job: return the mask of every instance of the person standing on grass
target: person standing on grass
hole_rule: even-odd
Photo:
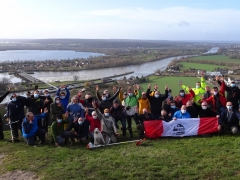
[[[3,122],[1,116],[0,118],[0,140],[4,139],[3,126]],[[8,91],[1,96],[0,97],[0,104],[2,102],[5,97],[9,94],[12,89],[13,88],[9,87]]]
[[[77,118],[82,117],[83,119],[84,115],[84,106],[83,108],[82,104],[78,103],[78,98],[77,96],[73,96],[71,100],[71,103],[68,104],[66,112],[66,117],[69,118],[70,122],[73,122],[74,118],[74,116],[79,117]]]
[[[42,114],[38,116],[33,116],[35,115],[31,112],[29,112],[26,114],[26,118],[23,121],[22,126],[22,130],[23,136],[26,141],[28,145],[32,146],[35,145],[35,137],[37,136],[40,140],[40,145],[44,145],[45,143],[45,133],[46,133],[44,129],[40,129],[38,126],[38,121],[40,121],[48,112],[47,108],[45,108],[43,113]]]
[[[8,142],[19,142],[19,129],[22,133],[22,123],[25,115],[24,114],[24,107],[26,102],[26,98],[21,96],[19,96],[15,93],[10,97],[11,101],[8,103],[7,108],[6,118],[8,118],[11,125],[10,127],[12,139]]]
[[[62,114],[63,116],[64,112],[64,108],[60,101],[60,97],[56,96],[54,99],[53,103],[50,105],[51,119],[51,125],[52,123],[52,122],[56,121],[57,115]]]
[[[146,95],[150,102],[151,110],[151,114],[153,118],[153,119],[157,119],[160,116],[162,108],[162,104],[165,99],[167,99],[168,95],[168,87],[166,84],[165,89],[165,94],[160,94],[160,92],[159,91],[155,91],[154,96],[150,96],[151,85],[149,83],[148,87],[148,91],[147,89]]]
[[[122,132],[122,136],[125,137],[126,137],[126,118],[124,106],[123,107],[117,99],[116,98],[113,102],[113,106],[110,109],[110,115],[114,118],[116,125],[117,129],[119,129],[118,125],[118,121],[120,121],[122,125],[122,129],[121,127]]]
[[[240,99],[240,90],[236,85],[235,81],[231,81],[230,86],[231,87],[226,86],[226,89],[225,89],[227,93],[227,101],[228,101],[232,102],[233,108],[233,109],[238,110],[240,107],[240,103],[239,105]],[[222,80],[221,82],[219,77],[216,77],[216,79],[219,85],[221,86],[221,85],[224,80],[222,76]]]
[[[61,85],[57,91],[56,94],[56,96],[60,97],[60,101],[64,108],[64,112],[65,114],[68,105],[70,96],[70,92],[68,88],[64,85]],[[61,89],[65,89],[65,93],[64,91],[61,91]]]
[[[40,96],[40,100],[41,99],[44,101],[45,105],[46,108],[47,106],[48,112],[43,121],[43,128],[45,129],[46,133],[48,133],[48,129],[50,116],[51,112],[50,110],[50,106],[53,102],[53,100],[50,95],[48,90],[45,90],[44,92],[44,96]]]
[[[196,88],[192,88],[192,90],[193,90],[195,94],[194,98],[194,102],[198,105],[200,105],[199,101],[206,91],[205,89],[206,85],[206,82],[204,76],[204,71],[202,71],[201,74],[201,81],[196,83]],[[180,81],[179,85],[181,85],[183,90],[188,91],[189,93],[189,88],[187,86],[183,85],[182,84]]]
[[[219,120],[219,124],[218,129],[220,133],[223,133],[225,129],[226,130],[232,130],[230,131],[234,134],[237,134],[239,130],[239,125],[240,115],[238,111],[234,109],[233,110],[233,106],[232,102],[227,102],[226,105],[227,109],[223,110],[221,113]]]
[[[143,114],[143,109],[146,108],[150,114],[151,112],[150,102],[146,95],[146,92],[142,92],[142,96],[143,97],[139,98],[138,102],[139,110],[139,114]]]
[[[220,115],[223,110],[224,110],[226,106],[227,100],[225,97],[225,87],[226,89],[225,83],[226,82],[222,81],[220,90],[218,90],[218,87],[214,87],[213,90],[213,95],[207,99],[203,101],[207,101],[205,102],[210,103],[213,105],[213,110],[219,114]],[[216,77],[216,80],[218,80],[218,77]],[[204,100],[200,101],[201,102]]]
[[[116,87],[114,85],[114,90],[115,88],[116,93],[110,97],[107,97],[106,94],[103,93],[101,97],[99,93],[99,88],[97,84],[96,89],[96,95],[98,99],[100,102],[98,106],[98,107],[102,114],[103,113],[105,108],[110,109],[113,104],[113,101],[118,97],[121,87],[118,87],[120,88],[116,91]]]
[[[188,87],[189,94],[185,94],[184,90],[180,90],[179,93],[179,95],[174,99],[177,104],[178,109],[179,108],[183,105],[186,105],[188,101],[192,100],[194,98],[195,94],[193,90],[192,91],[191,87]]]
[[[130,134],[130,138],[134,137],[133,136],[132,127],[132,118],[136,121],[135,122],[137,125],[138,123],[136,119],[134,119],[135,111],[136,108],[138,104],[138,101],[141,97],[141,92],[140,87],[138,84],[137,84],[133,86],[137,89],[137,93],[133,94],[133,91],[130,86],[127,91],[128,95],[124,100],[125,107],[126,111],[126,115],[128,127],[128,130]]]

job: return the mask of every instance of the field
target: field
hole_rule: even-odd
[[[181,86],[178,85],[178,82],[181,81],[184,85],[189,86],[193,88],[196,86],[196,82],[200,81],[200,78],[194,77],[175,77],[177,76],[168,77],[150,76],[149,79],[150,81],[146,83],[141,84],[141,86],[146,92],[149,83],[152,84],[152,91],[153,89],[153,85],[157,83],[160,91],[160,93],[164,93],[165,84],[166,85],[168,85],[170,89],[171,89],[174,96],[178,94],[181,89]]]
[[[230,59],[228,56],[224,55],[211,55],[207,56],[202,56],[192,57],[189,59],[196,60],[200,60],[215,61],[221,62],[234,63],[240,63],[240,59]]]
[[[3,153],[5,156],[0,167],[0,175],[9,171],[20,170],[33,172],[37,174],[38,178],[47,180],[50,179],[54,180],[67,179],[113,179],[117,180],[122,179],[130,180],[161,179],[165,180],[170,179],[179,179],[183,180],[190,179],[207,179],[211,180],[218,179],[234,179],[238,180],[240,177],[240,162],[239,164],[240,152],[239,148],[240,142],[240,137],[228,135],[220,136],[217,135],[212,137],[166,138],[155,140],[148,140],[138,147],[132,143],[123,145],[117,145],[90,150],[86,149],[84,145],[65,146],[55,148],[51,143],[42,147],[29,147],[22,142],[15,144],[9,143],[4,141],[0,141],[0,157]],[[9,134],[5,132],[7,138],[9,138]]]
[[[217,68],[226,68],[226,66],[213,65],[209,64],[192,63],[189,62],[182,62],[178,64],[182,64],[184,66],[181,68],[181,72],[183,70],[188,70],[189,68],[193,68],[201,70],[212,71],[214,71],[216,67]]]

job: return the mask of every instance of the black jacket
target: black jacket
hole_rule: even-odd
[[[143,122],[147,120],[153,120],[153,119],[150,113],[146,114],[148,115],[144,114],[139,114],[135,113],[134,118],[136,123],[138,124],[142,124],[143,126]]]
[[[122,116],[123,118],[124,112],[124,106],[120,105],[115,109],[113,105],[110,109],[110,115],[116,120],[121,120]]]
[[[150,102],[151,108],[151,113],[161,114],[160,113],[162,108],[162,104],[164,100],[168,97],[168,90],[165,90],[165,94],[160,94],[160,95],[157,99],[155,96],[151,96],[149,95],[150,93],[150,89],[148,89],[146,93],[146,95]]]
[[[162,116],[158,117],[158,120],[162,120],[168,122],[172,120],[171,116],[167,116],[169,115],[167,114],[163,116],[161,115]]]
[[[237,111],[233,109],[233,112],[229,122],[228,119],[228,110],[223,110],[220,116],[219,120],[219,124],[225,123],[226,125],[231,126],[237,126],[238,128],[239,124],[240,116],[238,112],[239,111]]]
[[[53,102],[53,99],[49,96],[45,97],[47,96],[40,96],[40,99],[43,100],[43,103],[46,99],[46,97],[49,102],[45,104],[44,103],[44,107],[48,107],[47,108],[50,113],[50,106]]]
[[[45,107],[44,104],[43,100],[39,99],[41,98],[36,99],[32,97],[28,97],[26,100],[26,105],[28,108],[28,112],[31,112],[35,115],[39,115],[43,112],[41,112],[44,108]]]
[[[116,99],[120,91],[120,89],[118,89],[118,90],[114,95],[109,98],[107,98],[104,102],[101,98],[101,97],[98,96],[100,96],[98,92],[97,91],[97,96],[99,99],[100,102],[98,107],[101,113],[104,113],[104,109],[108,108],[109,110],[113,104],[113,100]]]
[[[209,108],[208,108],[205,110],[203,110],[201,106],[199,106],[194,103],[193,104],[194,109],[195,108],[198,113],[200,118],[209,117],[216,117],[217,113],[211,109]]]
[[[23,119],[25,116],[24,111],[24,107],[26,103],[26,98],[21,96],[18,96],[16,101],[10,101],[7,106],[7,114],[6,112],[7,117],[13,120],[23,120]]]
[[[237,87],[230,87],[226,86],[227,98],[228,101],[232,102],[233,108],[237,110],[239,109],[240,93],[240,89]],[[221,81],[218,81],[219,85],[221,85]]]
[[[73,128],[75,133],[76,132],[77,132],[77,136],[80,137],[87,137],[88,131],[88,126],[85,120],[83,123],[84,124],[79,125],[78,122],[71,122],[67,129],[65,130],[67,131],[71,131]]]
[[[198,113],[194,107],[193,106],[189,106],[186,108],[188,113],[189,113],[191,118],[198,118]]]

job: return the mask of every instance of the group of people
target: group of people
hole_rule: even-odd
[[[94,142],[94,129],[99,129],[104,139],[105,143],[113,143],[117,142],[118,136],[127,137],[127,130],[129,134],[128,137],[133,137],[132,120],[136,123],[139,138],[144,138],[144,121],[153,120],[163,120],[168,122],[172,120],[202,117],[217,117],[219,122],[218,129],[220,134],[229,129],[235,135],[239,130],[239,122],[240,118],[239,109],[240,91],[233,80],[229,86],[226,86],[223,77],[216,76],[216,80],[221,88],[215,87],[211,90],[207,85],[203,73],[200,82],[197,82],[195,88],[184,85],[180,82],[179,84],[182,88],[177,96],[172,97],[172,90],[165,86],[165,92],[161,94],[156,83],[153,90],[150,84],[145,92],[141,90],[140,85],[136,84],[132,87],[129,87],[125,93],[121,87],[114,86],[112,96],[107,89],[100,93],[100,89],[96,85],[96,94],[94,98],[91,93],[85,93],[85,89],[81,90],[75,95],[71,97],[71,101],[69,103],[70,93],[67,87],[62,84],[57,91],[54,100],[46,89],[41,96],[37,87],[31,94],[29,93],[26,97],[20,96],[15,93],[12,94],[11,99],[7,106],[7,111],[5,118],[9,120],[12,138],[10,142],[15,142],[19,141],[19,129],[27,144],[32,145],[36,145],[36,137],[40,138],[39,144],[45,144],[46,138],[50,124],[52,138],[51,142],[58,146],[69,143],[73,144],[77,141],[84,143],[88,141]],[[1,100],[7,96],[8,90],[0,99]],[[25,112],[25,106],[28,110],[25,116]],[[225,90],[228,94],[225,98]],[[119,125],[120,120],[121,128]]]

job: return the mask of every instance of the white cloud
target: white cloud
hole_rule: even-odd
[[[201,40],[205,39],[220,40],[219,37],[223,40],[231,39],[240,40],[240,35],[237,30],[240,29],[240,11],[233,9],[202,9],[183,7],[161,8],[163,9],[153,10],[141,8],[125,9],[120,9],[99,10],[75,12],[71,15],[58,14],[54,16],[32,9],[21,8],[17,6],[14,6],[14,0],[11,0],[11,3],[5,3],[3,7],[0,2],[0,20],[1,24],[0,33],[0,38],[84,38],[115,38],[154,39],[177,40]]]

